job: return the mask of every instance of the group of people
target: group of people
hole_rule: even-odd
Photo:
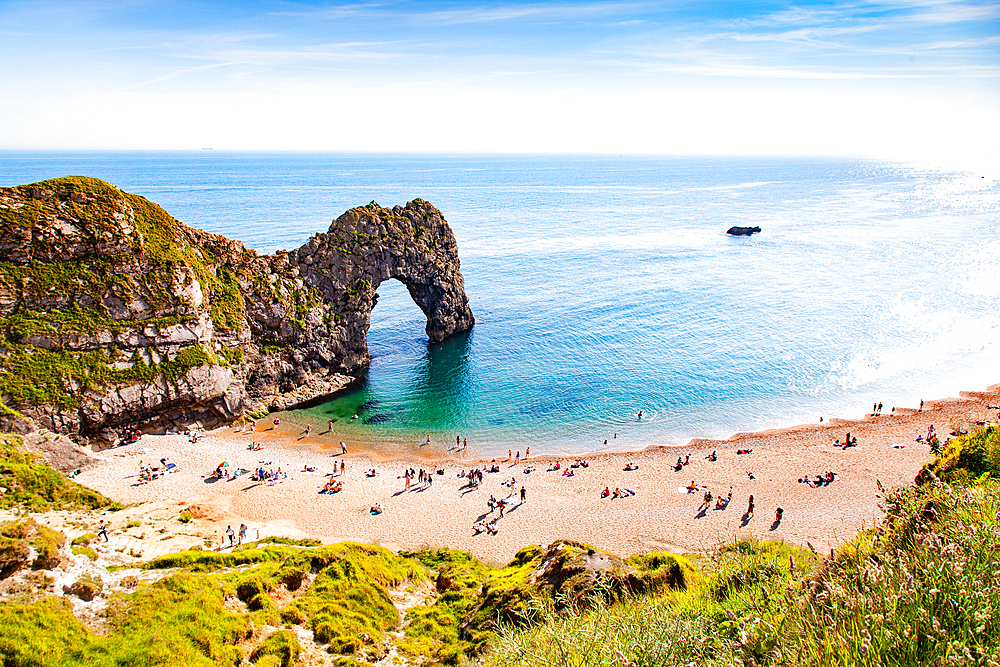
[[[241,545],[246,539],[248,529],[246,525],[241,523],[239,527],[238,533],[235,533],[231,525],[227,526],[226,533],[229,542],[228,547],[234,547],[234,540],[238,539],[237,545]]]
[[[274,483],[287,478],[287,473],[282,470],[281,466],[278,466],[277,471],[263,468],[263,466],[256,468],[251,478],[254,481]]]
[[[339,492],[343,490],[343,483],[339,480],[335,480],[331,477],[326,483],[320,492],[321,493],[330,494],[334,494]]]
[[[799,483],[804,483],[814,488],[816,487],[828,485],[839,478],[837,476],[833,471],[829,471],[824,474],[816,475],[814,479],[807,475],[805,477],[797,479]]]
[[[627,488],[621,489],[617,487],[612,491],[607,485],[600,495],[601,499],[611,497],[612,499],[629,497],[635,495],[635,491]]]
[[[845,450],[852,447],[857,447],[858,441],[856,436],[852,436],[849,431],[845,436],[844,442],[842,444],[839,439],[834,442],[832,446],[841,448]]]
[[[433,479],[432,473],[421,468],[418,472],[411,468],[405,470],[402,476],[405,480],[404,490],[409,490],[414,479],[418,479],[418,483],[428,486],[432,485]]]
[[[155,466],[147,464],[140,460],[139,465],[139,482],[149,482],[169,472],[173,472],[177,469],[176,464],[168,462],[166,458],[160,458],[160,466]]]
[[[141,439],[142,435],[141,431],[137,429],[125,429],[121,438],[120,445],[128,445],[137,442]]]

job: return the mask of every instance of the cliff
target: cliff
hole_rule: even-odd
[[[374,203],[348,211],[303,246],[293,251],[262,256],[237,241],[185,226],[155,204],[94,178],[68,177],[0,190],[0,369],[1,427],[24,431],[35,425],[76,438],[114,440],[115,431],[127,426],[163,427],[196,422],[206,426],[235,419],[248,410],[284,408],[337,391],[365,370],[370,360],[365,339],[380,282],[393,278],[402,281],[427,317],[427,334],[432,343],[472,327],[474,320],[464,288],[454,236],[438,209],[420,199],[387,210]]]

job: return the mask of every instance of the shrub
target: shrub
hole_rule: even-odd
[[[289,667],[297,662],[301,649],[298,639],[294,633],[286,630],[278,630],[268,635],[263,642],[251,653],[250,660],[259,666],[262,664],[261,659],[266,656],[277,659],[271,663],[283,667]]]
[[[193,516],[190,512],[185,511],[180,514],[178,518],[178,521],[184,524],[188,523],[192,520]]]

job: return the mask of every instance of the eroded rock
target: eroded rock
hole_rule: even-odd
[[[207,427],[239,418],[248,408],[284,409],[315,400],[349,385],[371,362],[365,340],[380,283],[399,279],[427,317],[426,336],[433,343],[473,327],[474,320],[465,291],[454,236],[440,212],[422,199],[388,209],[373,203],[350,210],[298,249],[263,257],[236,241],[187,227],[154,204],[97,179],[70,177],[0,190],[0,391],[5,410],[0,410],[0,420],[24,431],[35,425],[79,439],[110,439],[123,427],[165,428],[194,422]]]

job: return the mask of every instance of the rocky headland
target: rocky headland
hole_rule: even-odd
[[[94,178],[66,177],[0,190],[0,428],[22,432],[42,428],[82,441],[112,442],[123,427],[165,428],[195,423],[207,427],[271,409],[285,409],[338,391],[364,371],[370,360],[365,340],[380,283],[391,278],[401,281],[427,317],[426,333],[432,343],[473,327],[474,320],[465,291],[454,235],[439,210],[421,199],[388,209],[374,203],[349,210],[298,249],[263,256],[234,240],[185,226],[151,201]]]

